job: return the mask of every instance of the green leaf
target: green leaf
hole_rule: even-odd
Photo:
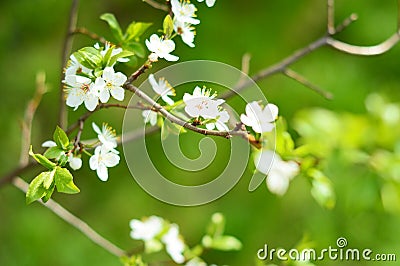
[[[52,162],[44,156],[40,154],[34,154],[32,148],[32,146],[30,146],[29,155],[33,157],[38,163],[47,168],[50,170],[53,170],[56,165],[56,164]]]
[[[122,52],[115,55],[111,57],[109,61],[108,66],[110,66],[114,65],[119,58],[129,57],[130,56],[134,55],[134,53],[133,52],[124,50],[123,52],[122,50]]]
[[[119,43],[123,41],[123,36],[122,31],[118,22],[114,15],[110,13],[106,13],[102,15],[99,18],[107,22],[110,28],[112,33]]]
[[[128,27],[125,34],[125,41],[136,40],[134,41],[139,41],[139,37],[152,25],[152,23],[136,22],[133,21]]]
[[[224,251],[237,251],[241,249],[242,247],[242,243],[236,238],[232,236],[225,235],[213,239],[211,246],[212,250],[213,249]]]
[[[70,142],[68,137],[66,133],[58,126],[57,125],[55,132],[54,130],[53,139],[56,142],[57,146],[61,147],[64,150],[68,149],[69,144]]]
[[[168,39],[172,34],[174,29],[173,28],[173,21],[170,15],[167,15],[164,20],[163,23],[163,31],[165,35],[166,39]]]
[[[312,168],[307,171],[308,176],[312,178],[312,185],[311,194],[317,202],[318,204],[327,209],[331,209],[335,206],[336,200],[335,195],[331,181],[320,171],[318,169]]]
[[[46,190],[43,184],[46,179],[50,174],[49,170],[48,172],[43,172],[41,173],[32,180],[28,188],[26,195],[26,204],[29,204],[41,198],[46,195]]]
[[[137,42],[132,41],[127,43],[124,46],[125,49],[131,51],[137,56],[143,58],[145,56],[146,52],[146,51],[143,45],[142,44]]]
[[[50,187],[51,188],[47,189],[45,194],[43,198],[42,199],[42,200],[45,204],[51,197],[54,191],[55,186],[55,182],[53,182]]]
[[[97,67],[101,67],[102,65],[103,58],[99,50],[98,50],[93,47],[84,47],[79,50],[73,54],[75,56],[79,63],[86,67],[90,69],[96,69]]]
[[[107,51],[103,58],[103,65],[106,66],[111,66],[110,61],[112,54],[113,51],[115,47],[113,44]]]
[[[51,186],[53,184],[55,172],[56,172],[54,168],[54,170],[46,172],[43,173],[47,173],[44,176],[43,185],[46,190],[48,190]]]
[[[43,154],[46,158],[51,159],[56,159],[58,160],[65,152],[64,150],[57,146],[56,147],[52,147],[48,148],[44,154]]]
[[[56,170],[55,177],[55,181],[58,193],[59,192],[70,194],[74,194],[80,192],[79,188],[73,183],[73,177],[69,170],[65,168],[57,167]]]

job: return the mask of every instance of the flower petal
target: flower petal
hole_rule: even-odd
[[[108,170],[106,166],[102,163],[100,163],[97,168],[96,172],[98,176],[101,181],[107,181],[108,179]]]
[[[115,87],[110,91],[113,98],[114,98],[119,101],[123,101],[124,99],[124,94],[125,90],[121,87]]]

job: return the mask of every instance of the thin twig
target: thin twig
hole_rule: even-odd
[[[278,73],[281,73],[291,65],[312,52],[324,46],[330,46],[340,51],[356,55],[363,55],[365,56],[381,54],[389,50],[399,41],[399,36],[397,32],[393,36],[386,41],[376,46],[366,47],[356,46],[350,45],[340,41],[338,41],[329,36],[325,35],[303,48],[296,51],[292,54],[279,62],[260,71],[251,77],[254,82],[258,81]],[[231,97],[253,84],[252,82],[248,81],[234,87],[232,90],[228,91],[221,95],[221,98],[226,99]],[[336,32],[341,31],[344,29],[357,19],[357,15],[353,14],[348,18],[347,18],[336,28]]]
[[[400,35],[396,32],[390,37],[386,40],[382,42],[377,45],[371,46],[361,46],[353,45],[340,41],[334,39],[329,37],[326,38],[326,44],[327,44],[335,49],[345,53],[356,55],[368,56],[379,55],[385,53],[395,46],[400,40]]]
[[[86,223],[74,215],[63,207],[58,203],[51,198],[47,203],[43,203],[40,199],[38,202],[47,208],[54,213],[63,220],[68,223],[81,232],[89,239],[110,253],[118,257],[125,255],[125,251],[115,245],[102,236],[93,229]],[[19,177],[15,177],[13,180],[13,184],[19,189],[25,193],[26,193],[29,186],[24,180]]]
[[[335,1],[333,0],[327,0],[327,31],[329,35],[333,35],[336,33],[335,28],[335,18],[334,20],[335,15],[335,11],[334,7]]]
[[[154,8],[164,11],[168,12],[169,10],[168,6],[157,2],[158,1],[152,0],[144,0],[142,1],[148,4]]]
[[[302,84],[306,87],[309,88],[325,98],[326,99],[330,100],[333,99],[333,95],[329,92],[326,91],[322,89],[316,85],[312,83],[303,76],[296,72],[288,68],[283,71],[283,75],[284,74],[289,77]]]
[[[71,34],[82,34],[89,37],[90,38],[94,40],[96,40],[103,44],[106,44],[108,41],[103,37],[95,33],[90,31],[87,29],[83,27],[78,27],[80,28],[76,28]]]
[[[28,153],[31,142],[31,135],[32,123],[35,112],[41,101],[43,94],[47,92],[45,81],[46,77],[44,72],[39,72],[36,76],[36,89],[35,93],[33,97],[29,102],[27,106],[25,111],[24,118],[21,125],[22,129],[21,138],[21,148],[19,164],[23,166],[29,163],[29,155]]]
[[[353,13],[348,17],[339,25],[335,28],[335,34],[337,34],[341,32],[349,26],[358,19],[358,15],[354,13]]]
[[[274,74],[279,73],[295,62],[302,58],[313,51],[325,45],[326,45],[326,38],[325,36],[313,42],[307,46],[295,52],[291,55],[287,57],[279,62],[271,66],[260,71],[250,78],[255,82],[270,76]],[[239,92],[252,85],[252,82],[248,81],[243,83],[236,86],[231,90],[226,92],[221,95],[221,98],[226,99],[231,97],[235,95]]]
[[[78,118],[77,122],[76,122],[67,128],[66,133],[69,134],[73,131],[79,127],[80,121],[84,122],[92,115],[98,111],[102,109],[114,108],[127,109],[132,109],[147,110],[152,109],[152,107],[143,105],[143,104],[132,106],[131,105],[127,106],[122,104],[115,104],[101,103],[92,111],[88,111]]]
[[[240,78],[237,84],[238,85],[239,85],[245,81],[247,76],[248,76],[250,68],[250,64],[251,56],[249,53],[245,53],[242,57],[241,70],[243,74]]]
[[[72,0],[72,3],[70,11],[69,16],[68,26],[64,42],[62,52],[61,75],[62,78],[64,75],[64,69],[67,63],[70,52],[72,48],[73,38],[72,34],[76,27],[78,15],[78,10],[79,0]],[[64,103],[65,99],[64,84],[60,80],[59,97],[59,108],[58,123],[61,128],[65,129],[67,125],[68,115],[65,104]]]
[[[150,62],[146,62],[141,66],[131,75],[129,77],[126,82],[127,83],[131,83],[139,78],[139,76],[143,74],[146,70],[150,68],[151,66]]]

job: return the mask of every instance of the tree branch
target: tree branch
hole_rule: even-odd
[[[296,72],[288,68],[283,71],[283,74],[296,81],[302,84],[306,87],[309,88],[322,96],[326,99],[330,100],[333,99],[333,95],[329,92],[326,91],[322,89],[316,85],[312,83],[303,76]]]
[[[118,257],[125,255],[125,251],[115,245],[103,237],[93,229],[86,223],[77,217],[67,210],[54,200],[50,199],[47,203],[43,203],[40,199],[38,202],[51,211],[63,220],[77,229],[93,242],[107,251],[112,254]],[[13,185],[25,193],[26,193],[29,186],[24,180],[19,177],[15,177],[13,180]]]
[[[169,11],[169,7],[168,6],[157,2],[158,1],[152,0],[144,0],[142,1],[148,4],[154,8],[164,11],[168,12]]]
[[[150,97],[145,93],[138,88],[131,84],[126,83],[122,86],[126,89],[132,92],[152,106],[153,110],[156,111],[170,121],[187,129],[204,135],[217,136],[226,138],[230,138],[232,136],[240,136],[250,142],[249,143],[258,148],[260,147],[258,142],[253,140],[253,137],[246,131],[241,131],[243,130],[237,131],[233,130],[229,131],[207,130],[208,129],[199,128],[175,116],[166,110],[159,104]]]
[[[47,92],[45,81],[46,77],[44,72],[39,72],[36,76],[36,89],[35,93],[33,97],[29,102],[25,110],[24,119],[21,124],[22,133],[21,134],[21,148],[19,164],[21,166],[27,165],[29,162],[29,149],[31,142],[31,135],[32,123],[35,112],[41,101],[43,94]]]
[[[92,39],[95,40],[99,41],[100,43],[105,44],[107,43],[107,40],[103,37],[95,33],[94,33],[83,27],[78,27],[80,28],[76,28],[71,34],[81,34],[87,36]]]
[[[336,33],[335,26],[335,18],[334,20],[335,15],[335,11],[334,7],[335,1],[333,0],[327,0],[327,31],[329,35],[333,35]]]
[[[342,52],[351,54],[356,55],[368,56],[379,55],[384,53],[388,51],[398,43],[400,39],[400,34],[397,32],[390,37],[386,40],[377,45],[373,46],[358,46],[345,43],[346,42],[339,41],[329,37],[326,38],[326,43],[333,48]]]
[[[62,51],[61,76],[60,86],[59,93],[59,110],[58,121],[61,128],[65,129],[67,125],[68,115],[65,104],[64,105],[65,98],[64,85],[62,82],[64,75],[64,69],[67,63],[70,52],[72,48],[73,38],[72,34],[76,27],[78,14],[78,10],[79,0],[72,0],[72,3],[69,15],[68,27],[65,38]]]

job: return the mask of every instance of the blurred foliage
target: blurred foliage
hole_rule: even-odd
[[[400,249],[399,235],[400,207],[399,163],[400,159],[398,111],[400,102],[398,64],[400,48],[396,47],[385,55],[367,58],[345,55],[328,48],[324,48],[304,58],[292,67],[334,95],[334,101],[327,101],[301,85],[279,74],[258,83],[269,99],[278,105],[282,116],[287,119],[290,132],[297,144],[312,143],[311,149],[323,159],[324,172],[331,180],[336,192],[336,207],[331,210],[322,209],[310,196],[308,179],[298,177],[293,180],[287,194],[281,198],[271,195],[263,185],[251,194],[247,190],[252,171],[247,171],[238,184],[227,195],[216,201],[202,206],[186,208],[168,205],[149,196],[134,182],[127,168],[122,165],[110,171],[110,180],[106,183],[100,182],[86,164],[74,181],[81,190],[76,196],[56,194],[54,198],[113,242],[128,250],[135,248],[135,243],[129,236],[128,220],[145,216],[158,215],[178,224],[187,243],[192,246],[201,238],[211,213],[223,212],[228,221],[226,230],[240,239],[243,245],[241,252],[207,252],[203,257],[206,261],[218,264],[241,265],[253,264],[257,251],[266,244],[277,247],[291,248],[306,232],[317,249],[334,246],[338,237],[345,236],[352,248],[371,248],[374,252],[395,253]],[[48,83],[52,89],[44,98],[35,118],[33,130],[33,146],[38,147],[45,140],[50,139],[56,124],[62,43],[65,34],[70,1],[41,0],[33,1],[23,0],[15,1],[5,0],[0,3],[0,21],[3,29],[0,33],[0,70],[4,100],[0,106],[2,117],[0,124],[3,151],[0,155],[1,173],[5,173],[14,168],[19,158],[20,123],[26,104],[33,94],[36,73],[43,69],[46,73]],[[201,24],[197,27],[196,48],[192,49],[177,41],[176,51],[182,61],[193,59],[208,59],[220,61],[239,67],[242,54],[248,52],[252,54],[251,73],[274,63],[323,34],[326,28],[325,1],[310,0],[294,1],[253,0],[245,2],[217,0],[216,6],[209,10],[203,5],[198,5]],[[36,203],[26,207],[23,193],[11,186],[0,189],[0,240],[0,265],[121,265],[117,259],[88,240],[79,232]],[[396,1],[360,0],[350,1],[338,0],[336,18],[339,22],[354,11],[361,18],[337,37],[350,43],[366,45],[377,43],[385,39],[396,30]],[[160,25],[152,25],[144,37],[161,26],[165,14],[137,0],[81,1],[78,24],[111,39],[107,25],[99,19],[100,15],[108,12],[116,14],[123,30],[134,20],[146,22],[158,21]],[[120,132],[123,110],[108,110],[97,113],[93,118],[108,121]],[[92,41],[84,36],[76,35],[74,49],[92,45]],[[182,142],[183,151],[196,156],[197,145]],[[235,98],[227,102],[238,110],[244,110],[245,103]],[[160,133],[147,137],[156,151]],[[38,168],[22,176],[29,181],[40,172]],[[82,110],[69,113],[71,122],[79,116]],[[337,262],[325,261],[316,265],[337,265]],[[166,162],[159,164],[167,173],[170,169]],[[160,62],[153,70],[164,67],[168,63]],[[217,146],[227,147],[222,140],[218,140]],[[364,261],[356,265],[373,265]],[[340,265],[355,265],[344,261]],[[210,172],[220,173],[217,167]],[[384,265],[396,265],[387,261]],[[127,73],[135,70],[126,68]],[[93,137],[85,133],[83,137]]]

